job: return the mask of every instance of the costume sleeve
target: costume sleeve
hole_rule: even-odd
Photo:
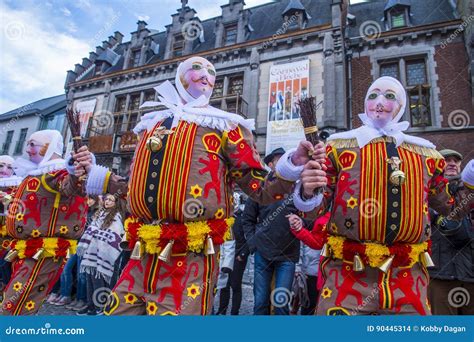
[[[54,192],[57,191],[62,195],[67,197],[76,196],[85,196],[84,188],[82,182],[75,176],[71,174],[65,169],[45,174],[42,175],[43,180]]]
[[[281,176],[273,172],[268,173],[262,164],[253,139],[252,133],[247,129],[241,126],[237,126],[236,128],[230,131],[225,131],[223,135],[223,153],[227,163],[230,176],[249,197],[263,205],[267,205],[279,200],[283,199],[284,195],[291,192],[295,181],[285,179]]]
[[[93,165],[89,173],[87,178],[86,189],[87,194],[94,195],[99,195],[107,193],[120,195],[122,197],[126,196],[128,191],[128,182],[123,178],[111,172],[107,167],[99,165]]]
[[[336,188],[339,170],[339,165],[337,161],[337,150],[332,145],[328,144],[326,147],[326,161],[325,163],[327,167],[326,174],[327,180],[327,184],[322,194],[319,194],[309,199],[304,199],[302,196],[302,184],[298,184],[295,188],[294,195],[294,203],[297,209],[304,212],[311,213],[308,217],[313,218],[318,217],[328,211],[331,206]]]
[[[320,217],[314,222],[313,229],[310,231],[304,228],[297,232],[291,230],[295,237],[311,248],[317,250],[321,250],[327,238],[327,234],[326,225],[329,219],[329,213],[324,214],[326,215]]]
[[[436,160],[436,165],[434,173],[427,186],[429,206],[442,215],[446,217],[450,220],[459,221],[469,214],[474,202],[474,187],[465,183],[466,186],[458,191],[452,196],[448,190],[448,180],[443,176],[445,167],[445,161],[442,157]],[[470,168],[473,163],[471,162],[465,167]]]

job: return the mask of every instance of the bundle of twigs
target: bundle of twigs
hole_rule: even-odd
[[[315,145],[321,141],[318,132],[317,119],[316,114],[317,110],[322,103],[322,101],[316,105],[316,98],[312,96],[307,96],[299,100],[298,104],[300,108],[300,116],[301,120],[304,130],[305,137],[307,141],[311,142],[311,144]],[[321,193],[325,190],[323,188],[319,188],[315,190],[315,194]]]
[[[300,99],[298,103],[300,110],[300,115],[303,127],[304,127],[304,132],[306,139],[314,145],[318,143],[321,140],[318,133],[317,121],[316,112],[321,102],[316,106],[316,98],[312,96],[308,96]]]
[[[76,153],[82,145],[81,128],[80,116],[80,112],[72,109],[71,107],[66,109],[66,117],[68,122],[72,137],[73,143],[73,148]],[[69,161],[69,165],[74,165],[74,159],[70,157]],[[85,176],[81,176],[80,180],[84,180]]]

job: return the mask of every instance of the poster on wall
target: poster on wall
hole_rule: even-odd
[[[91,99],[93,100],[88,100],[75,103],[75,110],[80,112],[81,132],[81,136],[85,137],[87,130],[90,119],[93,115],[95,108],[97,100],[95,99]]]
[[[277,148],[282,147],[287,150],[297,146],[299,141],[304,139],[303,129],[299,117],[299,108],[297,104],[299,98],[307,96],[309,91],[309,59],[289,63],[273,65],[270,69],[269,90],[268,115],[267,120],[266,154]]]

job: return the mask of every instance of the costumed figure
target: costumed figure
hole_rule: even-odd
[[[60,276],[68,254],[75,252],[76,241],[81,235],[86,222],[87,206],[79,179],[74,175],[75,167],[68,167],[63,157],[63,138],[57,130],[44,130],[33,133],[28,140],[26,150],[30,160],[17,159],[14,164],[15,172],[20,176],[24,177],[16,190],[8,210],[6,221],[7,234],[11,239],[5,259],[12,262],[13,273],[5,290],[1,310],[2,315],[33,315],[39,310],[44,300]]]
[[[364,125],[351,131],[331,135],[328,140],[326,166],[327,186],[323,194],[313,195],[316,188],[311,182],[311,173],[321,166],[313,161],[308,162],[301,175],[302,185],[295,188],[295,204],[299,210],[308,212],[316,208],[319,216],[330,210],[330,215],[322,255],[326,257],[322,262],[321,271],[325,283],[321,291],[318,306],[318,315],[395,314],[430,314],[430,307],[427,297],[428,273],[426,268],[432,265],[430,254],[430,221],[428,211],[429,207],[455,220],[464,217],[472,204],[472,175],[465,174],[466,191],[458,192],[456,199],[451,198],[447,191],[447,181],[443,176],[445,161],[433,144],[424,139],[407,135],[402,132],[409,127],[408,122],[399,122],[403,115],[407,101],[405,89],[395,78],[381,77],[370,86],[365,99],[365,113],[359,115]]]
[[[218,261],[219,246],[230,237],[230,228],[233,223],[233,182],[237,183],[244,192],[257,201],[267,203],[282,199],[285,193],[290,193],[299,174],[292,171],[292,165],[304,165],[308,160],[308,150],[314,147],[301,142],[291,160],[281,164],[276,173],[267,174],[258,155],[251,132],[255,123],[238,115],[213,108],[208,104],[213,90],[216,74],[214,66],[206,59],[194,56],[182,62],[178,67],[175,83],[177,90],[167,81],[156,87],[160,102],[146,102],[141,107],[164,105],[166,110],[144,114],[134,130],[140,137],[132,165],[129,183],[120,182],[118,177],[102,166],[89,164],[88,150],[82,148],[77,160],[88,170],[87,191],[92,194],[107,193],[128,193],[129,206],[133,215],[126,223],[128,246],[132,251],[131,257],[115,287],[104,310],[105,315],[171,315],[210,314],[213,302],[213,292],[219,268]],[[324,147],[315,147],[313,158],[319,156],[324,159]]]
[[[3,291],[3,289],[10,279],[11,273],[11,263],[4,260],[11,239],[7,237],[6,220],[9,206],[12,202],[14,194],[18,186],[21,182],[22,178],[18,176],[14,175],[13,165],[14,159],[7,155],[1,155],[0,158],[0,291]]]

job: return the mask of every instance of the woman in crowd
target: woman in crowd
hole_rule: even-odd
[[[82,237],[78,246],[78,255],[82,257],[80,268],[80,272],[85,274],[86,279],[87,297],[87,305],[84,309],[77,312],[78,315],[93,315],[102,314],[102,309],[105,304],[104,300],[110,291],[108,291],[113,285],[111,281],[116,263],[121,253],[120,242],[124,233],[123,218],[123,206],[120,199],[108,193],[104,198],[103,207],[93,216],[92,221]]]

